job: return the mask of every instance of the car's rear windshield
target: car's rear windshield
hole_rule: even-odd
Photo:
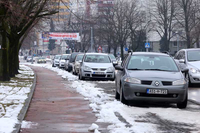
[[[84,58],[84,62],[95,63],[111,63],[110,59],[109,59],[108,55],[86,55],[85,60]]]
[[[188,51],[187,54],[187,58],[189,62],[198,61],[200,61],[200,50],[190,50],[192,51]]]
[[[179,71],[179,70],[176,64],[175,65],[175,61],[172,58],[168,56],[156,55],[133,55],[135,56],[131,56],[131,57],[128,64],[127,69],[132,70],[149,70],[166,71],[171,71],[175,72]]]
[[[83,55],[77,55],[76,60],[77,61],[79,61],[83,59]]]

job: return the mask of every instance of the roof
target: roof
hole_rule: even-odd
[[[191,48],[187,49],[180,49],[182,50],[189,51],[200,50],[200,48]]]
[[[133,55],[158,55],[156,56],[160,55],[165,56],[170,56],[168,54],[156,52],[133,52],[132,56]]]
[[[109,54],[103,53],[84,53],[87,55],[107,55]]]

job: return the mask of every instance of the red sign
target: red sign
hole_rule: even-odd
[[[101,53],[102,53],[102,47],[100,45],[98,48],[98,52]]]
[[[49,38],[52,39],[56,39],[69,40],[79,40],[79,33],[62,33],[50,32],[49,34]]]

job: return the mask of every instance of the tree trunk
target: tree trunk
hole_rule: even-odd
[[[117,57],[117,47],[114,47],[114,56]]]
[[[110,53],[111,48],[109,43],[107,52]]]
[[[9,73],[8,58],[9,54],[8,53],[9,47],[7,43],[8,43],[7,41],[6,32],[4,31],[1,33],[2,37],[2,42],[1,41],[0,43],[2,43],[1,45],[0,54],[0,65],[1,63],[0,68],[0,81],[9,81],[10,79]]]
[[[121,54],[122,62],[124,59],[124,53],[123,48],[124,48],[122,43],[120,43],[121,50]]]

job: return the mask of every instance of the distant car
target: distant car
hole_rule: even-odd
[[[75,64],[73,70],[73,74],[75,74],[75,75],[79,73],[80,63],[80,61],[82,61],[84,54],[78,54],[75,59]]]
[[[79,79],[84,80],[82,79],[89,78],[94,78],[105,79],[114,80],[115,78],[115,69],[112,62],[111,61],[108,55],[109,54],[97,53],[85,53],[82,61],[80,66],[79,73]]]
[[[68,65],[69,67],[69,61],[71,54],[68,54],[68,55],[65,61],[64,65],[64,69],[67,71],[69,71]]]
[[[52,62],[52,67],[54,67],[59,66],[59,62],[61,55],[55,55]]]
[[[32,62],[32,56],[28,56],[26,59],[27,62]],[[33,63],[35,61],[33,57]]]
[[[42,57],[40,57],[37,59],[37,63],[46,63],[46,58]]]
[[[174,58],[176,61],[181,70],[186,69],[186,68],[189,69],[188,79],[189,81],[189,85],[191,86],[195,83],[200,83],[200,49],[198,48],[199,49],[195,48],[197,49],[183,49],[177,52],[175,56],[174,57]]]
[[[61,55],[59,62],[59,68],[65,68],[65,61],[66,61],[69,54],[65,54]]]
[[[166,54],[159,53],[143,52],[134,52],[136,53],[129,54],[125,57],[123,62],[121,66],[118,65],[115,67],[117,71],[116,76],[115,85],[116,83],[116,96],[115,94],[116,99],[120,99],[121,102],[126,104],[130,101],[142,101],[161,102],[176,103],[178,108],[187,108],[188,92],[188,84],[187,80],[183,74],[183,73],[187,73],[188,70],[186,69],[181,72],[175,62],[173,58]]]
[[[68,67],[68,71],[71,72],[73,69],[75,63],[75,59],[78,54],[81,54],[77,52],[73,52],[75,53],[72,53],[69,59]]]
[[[118,63],[114,55],[112,54],[108,54],[114,66],[118,64]]]

